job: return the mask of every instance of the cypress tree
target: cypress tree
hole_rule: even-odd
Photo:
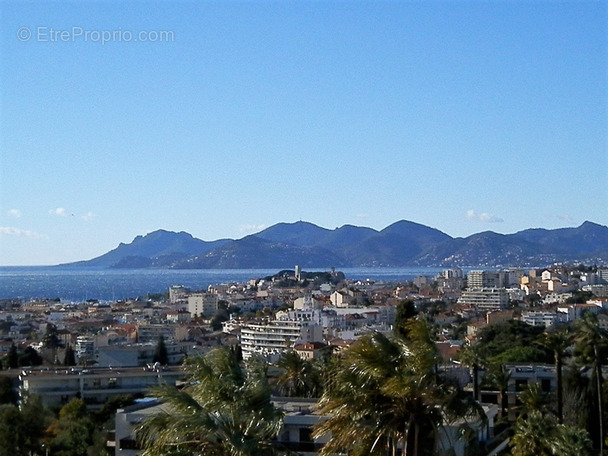
[[[154,354],[153,358],[153,362],[158,362],[162,365],[168,364],[168,355],[166,346],[164,341],[164,337],[161,335],[159,338]]]

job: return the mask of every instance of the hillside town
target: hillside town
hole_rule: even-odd
[[[284,414],[276,440],[297,454],[315,454],[330,442],[331,433],[320,434],[314,430],[328,418],[318,404],[320,393],[282,389],[278,380],[286,370],[285,360],[294,355],[308,363],[327,363],[341,356],[360,340],[377,333],[389,336],[403,330],[407,319],[424,321],[430,329],[438,359],[433,369],[452,380],[483,409],[483,417],[469,418],[469,437],[459,438],[463,420],[445,423],[435,445],[452,448],[454,455],[498,454],[509,449],[509,440],[521,411],[522,397],[531,385],[536,385],[541,392],[555,394],[560,386],[552,354],[533,355],[531,346],[518,347],[519,351],[502,349],[500,370],[504,375],[504,388],[477,379],[496,375],[488,361],[470,362],[472,352],[501,328],[536,331],[536,335],[575,326],[578,321],[592,315],[601,331],[608,331],[608,268],[558,264],[540,269],[469,270],[447,269],[435,277],[419,276],[410,281],[391,283],[347,279],[340,271],[307,272],[298,266],[269,277],[253,278],[246,283],[222,283],[197,291],[175,284],[164,294],[112,302],[89,301],[76,304],[46,299],[27,300],[7,299],[0,301],[0,353],[3,402],[22,406],[32,397],[38,397],[43,407],[58,411],[77,400],[90,412],[104,410],[108,403],[116,403],[98,444],[100,454],[131,455],[141,454],[142,444],[134,431],[142,421],[167,407],[167,403],[152,393],[159,384],[186,385],[189,377],[188,362],[219,349],[234,351],[242,361],[263,360],[268,366],[266,375],[273,387],[272,402]],[[48,432],[37,440],[49,455],[61,447]]]

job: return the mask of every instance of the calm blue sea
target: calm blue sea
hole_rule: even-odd
[[[157,270],[71,269],[40,266],[42,267],[0,267],[0,299],[13,298],[59,298],[64,301],[73,302],[80,302],[90,299],[107,300],[133,298],[151,293],[166,292],[171,285],[181,285],[194,289],[204,289],[211,284],[238,282],[245,282],[253,278],[260,278],[277,273],[279,269],[213,270]],[[368,278],[375,281],[394,282],[410,280],[419,275],[435,276],[442,270],[437,268],[342,268],[347,279],[364,280]],[[308,271],[323,271],[327,268],[307,268]]]

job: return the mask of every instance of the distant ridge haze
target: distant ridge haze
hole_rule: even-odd
[[[511,234],[502,234],[486,231],[463,238],[453,238],[437,229],[403,219],[379,231],[371,228],[347,225],[331,230],[308,222],[278,223],[257,233],[238,239],[222,239],[214,241],[202,241],[185,232],[158,230],[143,236],[138,236],[129,244],[122,244],[98,258],[68,264],[72,267],[135,268],[218,269],[278,268],[292,268],[296,264],[306,267],[406,267],[410,266],[463,267],[522,266],[549,264],[555,262],[589,262],[600,263],[608,261],[608,227],[588,221],[576,228],[546,229],[530,229]]]

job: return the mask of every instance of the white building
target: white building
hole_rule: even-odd
[[[560,321],[560,316],[558,312],[537,312],[523,312],[520,320],[532,326],[542,326],[546,328],[550,328]]]
[[[274,320],[264,324],[248,324],[241,326],[240,341],[244,359],[248,359],[253,356],[258,355],[273,361],[277,359],[284,352],[293,348],[296,344],[300,344],[323,341],[323,330],[321,325],[313,323],[309,321],[295,320]]]
[[[304,296],[294,300],[294,309],[320,309],[323,307],[323,303],[316,299],[311,296]]]
[[[215,293],[195,293],[188,296],[188,310],[193,317],[201,317],[210,318],[214,316],[218,309],[219,295]]]
[[[94,368],[88,369],[67,369],[59,370],[31,369],[23,370],[19,377],[21,383],[20,390],[20,395],[31,394],[39,395],[45,406],[61,406],[76,398],[81,398],[90,408],[99,409],[112,397],[145,393],[152,387],[161,384],[174,385],[186,375],[180,367],[168,368],[170,367],[145,369],[139,368],[103,369]]]
[[[189,293],[189,289],[185,287],[180,285],[179,285],[169,287],[169,300],[171,304],[176,304],[179,302],[187,300],[187,294]]]
[[[509,296],[505,288],[482,288],[480,289],[470,289],[463,292],[457,303],[464,306],[471,306],[482,312],[494,311],[506,309],[508,306],[509,300]]]

